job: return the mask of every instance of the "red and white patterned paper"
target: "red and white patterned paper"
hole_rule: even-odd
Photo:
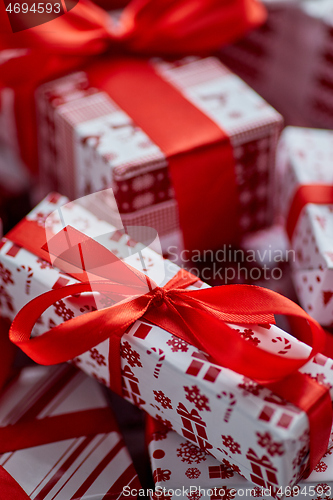
[[[161,235],[166,234],[178,227],[177,208],[164,154],[115,102],[105,93],[89,87],[86,74],[80,72],[42,86],[37,93],[40,136],[40,166],[46,194],[49,190],[56,189],[73,199],[111,186],[116,194],[117,204],[120,212],[131,219],[140,217],[144,225],[153,225]],[[228,133],[234,150],[236,179],[241,211],[240,225],[245,232],[264,227],[270,220],[269,197],[276,145],[281,128],[281,116],[215,58],[200,59],[192,57],[171,64],[156,59],[152,63],[159,76],[178,89],[182,95]],[[150,216],[153,209],[155,217]]]
[[[333,232],[333,205],[325,205],[307,204],[300,215],[291,242],[291,247],[294,251],[294,259],[291,259],[295,288],[302,305],[307,312],[322,324],[328,326],[333,325],[333,254],[332,250]],[[298,187],[302,185],[321,184],[333,184],[332,156],[333,152],[333,131],[289,127],[284,130],[279,147],[277,158],[277,170],[280,186],[280,205],[284,215],[287,216],[293,197]]]
[[[114,430],[106,434],[99,434],[79,437],[6,453],[0,455],[0,464],[20,485],[31,499],[46,500],[92,499],[101,500],[109,493],[111,498],[118,498],[126,484],[133,488],[140,488],[139,482],[131,460],[114,420]],[[98,383],[66,364],[53,367],[43,367],[39,366],[25,368],[0,397],[0,425],[4,426],[23,422],[28,418],[42,419],[46,417],[68,414],[83,410],[103,408],[108,406],[106,398]]]
[[[301,472],[306,461],[308,450],[308,420],[306,414],[277,397],[268,390],[241,375],[211,363],[206,354],[158,327],[148,324],[144,320],[135,322],[122,338],[120,351],[124,397],[185,437],[208,451],[221,461],[225,458],[239,467],[245,477],[251,478],[253,460],[261,460],[266,456],[275,475],[276,484],[285,486],[294,482]],[[5,315],[12,317],[28,301],[37,295],[58,286],[73,283],[73,279],[68,277],[10,241],[3,238],[0,251],[0,279],[2,283],[1,307]],[[175,264],[163,260],[160,255],[131,241],[126,234],[122,234],[75,203],[69,203],[50,216],[47,222],[55,233],[61,229],[63,224],[69,224],[91,236],[105,235],[104,244],[118,255],[121,249],[128,248],[133,252],[124,260],[142,271],[141,258],[145,263],[147,273],[158,285],[163,286],[179,269]],[[247,341],[282,356],[305,357],[310,349],[274,325],[251,325],[239,327],[232,325]],[[45,312],[35,330],[35,334],[41,334],[52,326],[89,311],[107,306],[106,297],[84,295],[59,301]],[[109,386],[109,339],[73,360],[76,365],[95,378]],[[329,385],[333,394],[333,361],[320,355],[305,365],[301,370],[320,382]],[[50,212],[56,210],[66,202],[66,198],[52,194],[28,215],[28,219],[42,225]],[[192,289],[208,286],[198,281]]]
[[[156,420],[151,418],[147,428],[148,448],[156,490],[156,496],[165,489],[171,493],[170,500],[175,500],[179,498],[189,500],[197,500],[202,497],[212,500],[239,500],[244,497],[257,498],[261,499],[270,497],[270,491],[276,499],[278,491],[280,498],[287,496],[300,499],[330,499],[333,495],[333,449],[329,448],[328,451],[308,478],[301,480],[297,487],[279,489],[274,478],[275,472],[269,465],[269,452],[265,460],[252,462],[251,482],[242,477],[239,467],[233,464],[226,457],[220,462],[210,455],[206,454],[192,443],[186,440],[170,429],[161,427]],[[269,488],[267,480],[269,475],[271,490],[262,490]]]

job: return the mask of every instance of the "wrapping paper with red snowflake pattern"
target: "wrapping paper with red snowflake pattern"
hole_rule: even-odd
[[[129,485],[136,488],[140,487],[139,482],[130,457],[114,420],[112,432],[102,433],[97,429],[95,434],[62,440],[5,453],[0,455],[0,464],[19,484],[31,499],[46,500],[56,499],[60,500],[77,498],[102,500],[109,493],[111,498],[116,498],[121,494],[123,487]],[[32,419],[36,419],[37,424],[45,418],[66,415],[79,411],[108,408],[108,403],[98,383],[70,365],[60,365],[52,367],[37,366],[24,368],[17,377],[0,397],[0,426],[23,424]]]
[[[300,215],[291,240],[291,247],[294,251],[293,257],[290,261],[293,267],[293,278],[297,294],[304,309],[320,323],[327,326],[333,324],[333,254],[332,249],[333,227],[333,205],[309,204],[305,206]],[[287,216],[295,193],[299,186],[315,184],[333,185],[332,155],[333,151],[333,131],[297,128],[290,127],[285,129],[280,141],[277,159],[277,171],[281,187],[280,200],[281,209],[285,217]]]
[[[178,209],[168,171],[168,160],[160,149],[105,92],[100,91],[89,84],[89,69],[88,73],[80,72],[44,85],[38,91],[40,165],[44,194],[55,189],[72,199],[109,187],[115,191],[118,208],[125,224],[138,223],[138,217],[142,224],[155,227],[160,235],[167,234],[178,227]],[[241,230],[248,232],[266,226],[271,219],[270,198],[272,175],[276,145],[282,122],[281,116],[215,58],[200,59],[192,57],[173,63],[154,60],[150,62],[159,76],[227,133],[230,138],[234,153],[236,182],[239,195],[240,218]]]
[[[266,487],[264,477],[269,474],[273,480],[275,472],[270,466],[269,459],[260,463],[254,460],[252,464],[251,482],[247,481],[241,474],[239,467],[233,464],[226,457],[220,462],[202,450],[173,431],[161,425],[153,419],[149,418],[149,424],[147,428],[148,448],[156,490],[155,494],[157,499],[159,494],[165,492],[164,497],[174,500],[178,498],[192,500],[198,500],[202,497],[214,500],[239,500],[245,497],[266,498],[271,496],[277,498],[276,493],[279,492],[279,497],[292,496],[301,499],[330,499],[333,495],[333,449],[330,448],[309,477],[300,481],[297,486],[280,489],[272,485],[271,489],[264,491]],[[262,445],[268,443],[267,449],[273,450],[275,443],[269,438],[271,434],[267,433],[261,437]]]
[[[120,350],[123,391],[123,397],[210,453],[221,461],[225,458],[239,467],[243,475],[250,480],[253,462],[268,462],[274,473],[275,485],[285,486],[294,483],[306,465],[308,452],[308,417],[293,405],[282,400],[267,389],[235,372],[212,363],[204,352],[165,331],[142,320],[134,323],[122,337]],[[27,216],[28,224],[46,225],[55,234],[65,226],[70,225],[92,237],[105,235],[103,244],[117,255],[128,248],[130,255],[123,260],[148,275],[159,286],[166,284],[179,270],[178,266],[166,260],[147,247],[135,243],[126,235],[98,218],[77,203],[66,203],[66,198],[52,193]],[[32,298],[48,290],[76,281],[4,237],[1,244],[0,254],[1,306],[3,313],[11,318]],[[306,357],[310,348],[289,335],[273,324],[241,326],[232,325],[247,341],[285,357]],[[85,294],[58,301],[43,314],[33,333],[37,335],[62,322],[96,308],[101,309],[111,304],[102,295]],[[77,366],[106,385],[110,386],[109,361],[109,339],[73,360]],[[303,367],[302,371],[318,381],[329,385],[333,397],[333,361],[319,354]],[[269,485],[273,476],[267,475],[262,479]],[[198,281],[192,289],[208,286]],[[269,433],[270,441],[263,440]],[[141,263],[143,258],[145,269]]]

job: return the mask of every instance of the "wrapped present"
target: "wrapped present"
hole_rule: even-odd
[[[332,47],[333,9],[331,0],[310,0],[297,2],[290,0],[265,0],[268,12],[267,22],[238,42],[222,49],[221,54],[222,60],[227,64],[283,115],[288,125],[328,128],[332,128]]]
[[[266,447],[267,455],[259,461],[254,455],[252,459],[251,483],[243,477],[239,468],[230,462],[227,456],[220,462],[171,430],[149,416],[147,424],[147,435],[148,447],[155,486],[155,494],[150,495],[154,498],[162,497],[171,500],[178,498],[189,500],[195,500],[202,497],[214,500],[238,500],[245,497],[256,498],[276,498],[291,497],[311,499],[315,497],[320,498],[330,498],[332,494],[333,482],[332,478],[333,462],[333,450],[330,448],[308,478],[302,480],[295,486],[280,487],[277,481],[275,470],[271,463],[270,456],[273,452],[274,444]]]
[[[332,190],[333,175],[331,161],[332,155],[333,135],[331,131],[289,127],[285,129],[279,148],[277,161],[281,187],[280,192],[281,209],[285,217],[287,230],[291,243],[293,278],[297,294],[302,305],[308,312],[322,324],[327,326],[333,324],[333,304],[331,300],[333,295],[333,261],[332,246],[333,224],[332,210],[333,198],[331,194]]]
[[[136,55],[142,57],[146,55],[179,57],[190,54],[205,54],[210,53],[222,45],[236,39],[252,28],[261,24],[266,16],[265,9],[258,0],[235,0],[230,4],[226,5],[217,0],[208,0],[204,3],[193,0],[180,0],[176,2],[167,2],[160,0],[129,1],[121,13],[111,14],[113,9],[117,9],[120,2],[110,0],[100,2],[108,5],[105,11],[90,1],[69,6],[70,13],[65,15],[62,9],[57,16],[55,12],[45,13],[41,18],[22,12],[6,12],[6,6],[1,4],[0,15],[2,30],[0,36],[0,86],[14,90],[14,116],[9,119],[15,126],[15,134],[18,138],[22,158],[34,173],[37,169],[37,157],[34,96],[34,92],[40,84],[79,69],[106,52],[107,56],[123,53]],[[41,30],[38,25],[40,21],[48,23],[49,30]],[[5,134],[1,129],[0,136]]]
[[[308,453],[310,446],[310,468],[314,467],[326,450],[332,422],[332,405],[328,386],[332,391],[333,361],[317,353],[322,346],[321,327],[298,306],[282,296],[258,287],[236,286],[209,288],[193,276],[141,244],[137,244],[128,234],[98,219],[80,203],[67,203],[64,197],[52,193],[2,240],[0,252],[1,278],[10,301],[12,318],[22,307],[11,328],[11,339],[36,361],[49,364],[71,359],[78,367],[112,388],[128,400],[176,430],[180,434],[221,460],[226,457],[241,470],[245,477],[250,478],[252,456],[261,461],[271,444],[275,451],[270,458],[278,483],[285,486],[294,482],[307,467]],[[313,349],[275,326],[273,313],[290,314],[298,324],[298,335],[313,335]]]
[[[98,383],[69,365],[63,365],[52,367],[25,367],[0,396],[1,445],[0,466],[1,491],[5,498],[23,500],[30,498],[34,499],[107,498],[117,498],[125,487],[140,489],[140,485],[130,457],[127,451],[106,398]]]
[[[180,61],[170,62],[155,60],[139,64],[136,60],[101,61],[86,70],[44,85],[37,92],[41,176],[45,191],[57,190],[73,199],[111,186],[116,194],[117,207],[107,205],[117,216],[119,208],[124,225],[141,224],[155,228],[161,236],[169,234],[181,226],[187,248],[214,248],[225,242],[231,243],[239,240],[241,234],[265,227],[273,219],[270,193],[276,145],[281,128],[281,116],[215,58],[200,59],[191,57]],[[221,228],[220,219],[228,211],[229,219]],[[195,210],[197,214],[194,227],[193,214]],[[201,211],[196,211],[199,199]]]

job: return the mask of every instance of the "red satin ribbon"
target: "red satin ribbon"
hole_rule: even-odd
[[[6,453],[28,448],[80,437],[108,433],[115,430],[116,425],[111,408],[102,408],[78,411],[66,414],[19,422],[19,423],[0,428],[0,453]]]
[[[182,269],[161,289],[148,277],[128,266],[93,240],[68,227],[53,237],[52,247],[59,258],[55,263],[66,271],[71,267],[71,275],[77,278],[91,280],[49,291],[27,303],[15,318],[10,331],[10,339],[36,361],[43,364],[51,364],[66,361],[85,352],[106,339],[110,338],[110,367],[112,388],[121,394],[120,360],[119,351],[121,337],[128,327],[142,317],[207,352],[215,362],[253,379],[270,388],[278,395],[308,413],[310,424],[310,449],[309,472],[313,469],[326,451],[332,424],[332,404],[328,389],[296,371],[324,348],[325,342],[324,332],[319,324],[297,305],[288,299],[267,289],[244,285],[231,285],[193,291],[185,290],[198,279]],[[262,350],[250,344],[223,322],[229,322],[241,324],[256,323],[274,323],[274,313],[292,316],[298,328],[299,339],[313,346],[310,354],[304,359],[284,358]],[[32,328],[41,314],[55,302],[68,296],[94,290],[121,301],[111,307],[95,311],[67,321],[38,337],[30,339]],[[68,238],[76,244],[68,248],[63,244]]]
[[[31,500],[27,494],[13,477],[0,465],[0,486],[5,498],[9,500]]]
[[[4,427],[0,427],[0,454],[11,452],[32,447],[80,437],[108,433],[114,431],[116,427],[116,423],[111,409],[106,407],[96,409],[86,410],[48,417],[40,419],[33,418],[20,421],[13,425],[8,425]],[[0,465],[0,486],[2,498],[9,500],[28,500],[30,498],[15,479]]]
[[[287,219],[286,227],[289,238],[291,240],[300,215],[304,207],[309,203],[318,204],[333,204],[333,185],[317,184],[312,184],[310,185],[303,185],[298,188],[293,199]]]
[[[87,0],[80,0],[76,6],[64,15],[43,25],[12,34],[4,3],[0,1],[0,51],[6,49],[29,49],[25,51],[14,54],[0,65],[0,85],[14,87],[16,92],[15,113],[22,158],[32,171],[36,172],[37,162],[35,120],[33,94],[38,85],[82,67],[85,63],[92,61],[92,57],[107,51],[114,53],[122,51],[143,55],[170,55],[177,56],[189,54],[210,52],[240,37],[250,29],[264,22],[266,15],[264,7],[256,0],[133,0],[125,8],[122,15],[119,28],[115,29],[107,12]],[[24,25],[30,17],[23,13],[20,21]],[[110,0],[107,10],[111,10],[114,3]]]
[[[101,60],[87,69],[90,83],[107,93],[132,119],[135,124],[139,125],[152,140],[163,152],[168,161],[170,173],[179,211],[179,219],[186,248],[200,250],[211,248],[217,248],[221,240],[236,244],[240,237],[238,205],[239,196],[235,176],[235,162],[229,137],[218,125],[186,99],[179,91],[159,76],[149,62],[132,58],[119,58],[112,60]],[[228,214],[228,218],[221,226],[221,214]],[[206,209],[198,210],[198,204]]]

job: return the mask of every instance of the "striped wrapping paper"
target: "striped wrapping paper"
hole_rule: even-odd
[[[92,499],[96,500],[121,498],[123,488],[127,485],[137,489],[140,485],[130,457],[114,420],[112,424],[114,431],[104,434],[99,434],[84,436],[18,450],[0,455],[0,464],[20,485],[32,500],[57,500]],[[0,426],[5,426],[34,420],[38,421],[50,417],[86,410],[107,407],[107,400],[98,383],[68,364],[51,367],[25,367],[0,397]]]

